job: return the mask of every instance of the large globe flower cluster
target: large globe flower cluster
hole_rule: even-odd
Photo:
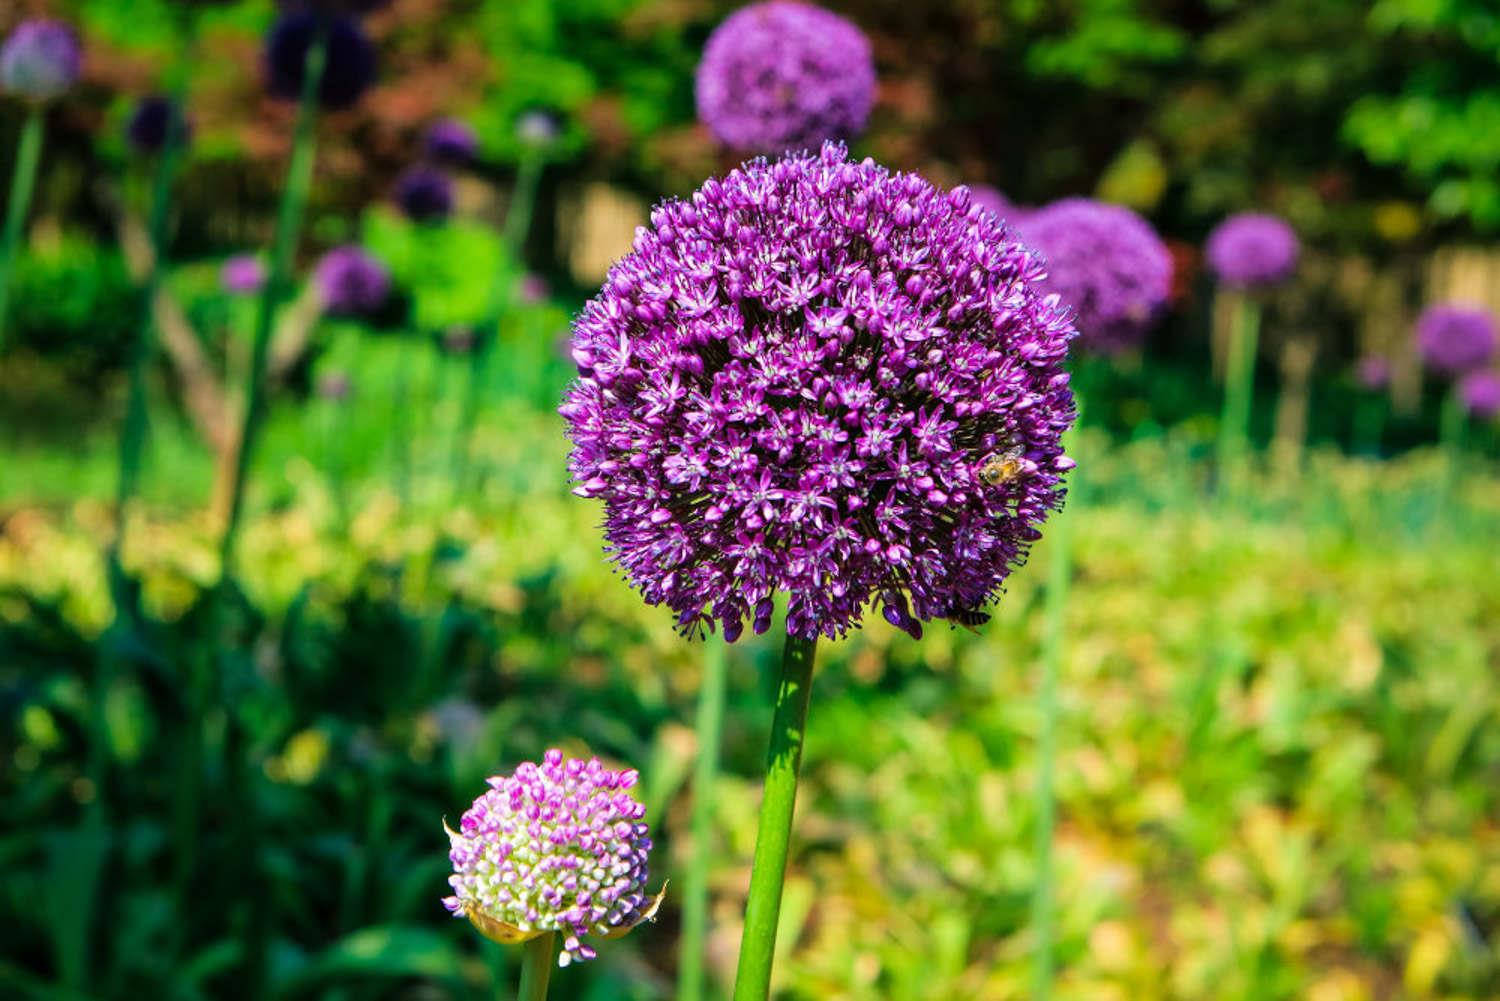
[[[815,146],[828,139],[849,138],[863,130],[873,103],[876,79],[870,43],[857,26],[835,14],[810,4],[773,0],[746,7],[727,18],[709,37],[696,76],[697,113],[720,142],[733,149],[759,153],[775,153]]]
[[[1284,220],[1271,214],[1247,212],[1228,217],[1211,232],[1205,245],[1205,254],[1209,267],[1220,281],[1237,288],[1262,288],[1285,282],[1294,272],[1302,250],[1295,230]]]
[[[720,624],[732,642],[748,619],[757,633],[769,627],[776,592],[787,595],[787,631],[803,638],[843,635],[875,601],[892,624],[919,635],[922,622],[944,617],[972,625],[1038,536],[1039,525],[1062,500],[1061,475],[1071,466],[1059,439],[1076,414],[1063,363],[1073,331],[1066,307],[1038,290],[1042,263],[961,188],[945,193],[920,177],[849,159],[842,145],[826,144],[821,152],[747,164],[680,201],[660,205],[575,323],[572,353],[580,373],[562,408],[575,446],[569,463],[580,495],[604,501],[607,551],[649,603],[670,606],[685,633]]]

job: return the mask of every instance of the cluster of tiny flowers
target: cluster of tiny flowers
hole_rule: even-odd
[[[453,167],[465,167],[471,165],[477,156],[478,140],[472,128],[465,123],[456,119],[444,119],[436,122],[430,127],[425,140],[426,153],[434,162]]]
[[[176,112],[173,102],[167,97],[160,95],[152,95],[143,98],[136,104],[126,125],[126,138],[131,147],[141,154],[158,154],[166,145]],[[178,143],[185,144],[191,137],[191,125],[184,120],[176,124],[181,132],[176,138]]]
[[[62,95],[75,84],[80,74],[82,57],[77,38],[67,26],[55,21],[36,19],[22,22],[0,47],[0,89],[34,102],[50,101]]]
[[[726,19],[708,38],[696,75],[697,114],[720,142],[733,149],[763,154],[815,146],[827,139],[853,137],[863,129],[873,103],[876,79],[869,40],[854,24],[826,10],[809,4],[773,0],[743,8]]]
[[[1500,414],[1500,375],[1488,370],[1481,370],[1468,373],[1460,381],[1457,387],[1459,398],[1467,412],[1476,419],[1489,420]]]
[[[1377,355],[1366,355],[1359,360],[1355,367],[1355,379],[1361,388],[1371,392],[1377,392],[1383,390],[1389,385],[1391,373],[1390,364],[1385,358]]]
[[[450,215],[453,205],[453,190],[451,180],[442,172],[432,167],[418,166],[407,171],[398,181],[394,198],[404,214],[410,219],[417,222],[434,222],[444,220]]]
[[[1424,364],[1435,373],[1448,377],[1455,377],[1486,365],[1494,356],[1497,346],[1497,333],[1495,323],[1490,313],[1481,307],[1451,303],[1429,306],[1417,319],[1415,337],[1417,350]]]
[[[317,266],[315,276],[322,302],[326,311],[332,315],[357,316],[375,312],[385,303],[390,292],[390,276],[383,264],[358,246],[349,245],[337,248],[326,253]]]
[[[1051,204],[1029,215],[1020,226],[1020,237],[1045,258],[1048,275],[1044,288],[1058,292],[1064,304],[1072,308],[1081,346],[1097,353],[1114,353],[1137,345],[1165,307],[1172,288],[1173,260],[1166,246],[1148,222],[1127,208],[1083,198],[1069,198]]]
[[[1212,231],[1207,241],[1205,251],[1208,264],[1220,281],[1232,286],[1244,288],[1271,286],[1283,282],[1293,274],[1300,255],[1300,242],[1290,225],[1276,216],[1258,213],[1242,213],[1227,218]]]
[[[330,109],[343,109],[353,106],[374,82],[377,70],[377,55],[374,47],[358,22],[348,17],[337,16],[325,19],[325,15],[311,12],[296,12],[283,15],[274,25],[267,38],[265,56],[268,88],[272,96],[286,100],[299,100],[304,84],[307,59],[314,43],[321,35],[325,41],[325,64],[317,96],[321,106]]]
[[[1076,414],[1063,363],[1073,331],[1065,306],[1038,290],[1042,263],[962,188],[944,193],[916,174],[892,174],[872,161],[852,162],[841,145],[829,143],[818,153],[750,163],[704,185],[687,201],[663,203],[575,322],[572,355],[580,372],[561,410],[569,423],[576,494],[604,501],[607,551],[649,603],[669,606],[688,635],[718,622],[733,642],[748,618],[758,634],[769,626],[776,592],[788,594],[788,633],[835,637],[858,625],[871,600],[898,627],[919,635],[922,621],[946,617],[972,623],[1039,535],[1038,526],[1061,501],[1061,476],[1070,466],[1059,439]]]
[[[647,916],[648,855],[651,847],[644,806],[627,792],[637,781],[637,772],[608,770],[597,760],[564,759],[561,750],[548,750],[541,764],[524,763],[510,776],[489,778],[490,789],[463,815],[458,831],[450,831],[453,894],[443,901],[453,915],[495,922],[519,932],[558,932],[564,939],[558,965],[595,958],[595,951],[583,937],[620,935]]]

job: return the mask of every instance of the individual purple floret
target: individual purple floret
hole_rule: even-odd
[[[443,901],[453,915],[468,918],[483,935],[504,943],[515,943],[556,931],[564,938],[558,966],[595,958],[595,949],[584,941],[585,935],[614,939],[653,917],[662,897],[647,895],[651,843],[643,805],[628,793],[639,777],[634,770],[610,771],[597,759],[565,759],[560,750],[548,750],[541,764],[522,763],[512,775],[489,778],[490,787],[462,817],[458,831],[449,830],[453,894]]]
[[[310,49],[320,32],[326,32],[326,64],[319,88],[319,102],[323,108],[340,109],[351,107],[374,82],[377,65],[375,49],[356,20],[346,17],[333,17],[325,21],[316,12],[286,13],[276,22],[267,39],[265,57],[269,91],[275,97],[287,100],[299,100],[303,86],[305,66]]]
[[[1043,264],[961,189],[944,193],[916,174],[893,174],[870,160],[852,162],[840,144],[828,143],[820,153],[751,161],[722,179],[709,179],[689,200],[663,203],[575,322],[572,355],[580,372],[562,408],[575,447],[569,460],[578,495],[604,501],[607,551],[649,604],[667,604],[688,635],[719,622],[732,642],[749,619],[756,634],[768,628],[777,591],[788,595],[787,631],[799,637],[838,636],[858,625],[868,604],[878,601],[887,620],[917,636],[922,622],[943,616],[974,623],[1062,499],[1061,474],[1071,466],[1059,439],[1076,414],[1063,363],[1073,331],[1066,309],[1039,289]]]
[[[220,270],[220,284],[222,289],[231,295],[244,296],[252,295],[262,290],[267,279],[267,273],[264,265],[256,256],[247,254],[233,257],[225,261]]]
[[[463,167],[471,165],[477,156],[478,144],[477,137],[473,129],[465,123],[456,119],[443,119],[433,124],[427,133],[425,146],[428,154],[435,162],[453,167]]]
[[[143,98],[137,103],[126,125],[126,138],[132,148],[142,155],[159,153],[165,147],[175,113],[172,101],[163,95],[152,95]],[[177,138],[178,144],[186,144],[191,134],[191,126],[186,120],[179,123],[181,133]]]
[[[1171,290],[1173,262],[1169,251],[1149,223],[1128,208],[1083,198],[1069,198],[1051,204],[1029,214],[1020,228],[1020,238],[1044,257],[1049,275],[1042,289],[1059,293],[1064,304],[1073,309],[1081,347],[1108,355],[1138,345],[1165,307]]]
[[[316,281],[325,311],[332,315],[343,316],[367,315],[376,311],[385,303],[390,291],[390,276],[382,263],[358,246],[348,245],[329,251],[316,266]]]
[[[404,214],[411,220],[422,223],[436,222],[447,218],[451,213],[453,205],[453,193],[451,180],[439,170],[428,167],[416,167],[405,173],[398,182],[394,198]]]
[[[1470,416],[1482,420],[1490,420],[1500,414],[1500,374],[1487,370],[1478,370],[1467,373],[1459,382],[1457,389],[1460,401]]]
[[[1455,303],[1443,303],[1428,307],[1418,318],[1415,331],[1416,347],[1424,365],[1440,376],[1455,377],[1486,365],[1494,356],[1497,345],[1497,334],[1494,320],[1490,313],[1481,307]]]
[[[60,22],[42,19],[22,21],[0,47],[0,89],[32,102],[40,103],[52,100],[67,92],[79,79],[82,58],[80,46],[72,30]]]
[[[1206,245],[1206,257],[1209,266],[1222,283],[1242,288],[1261,287],[1282,283],[1292,275],[1300,255],[1300,243],[1291,226],[1276,216],[1258,213],[1242,213],[1227,218],[1212,231]]]
[[[1391,374],[1390,364],[1385,358],[1378,355],[1366,355],[1357,362],[1354,373],[1356,381],[1361,388],[1371,392],[1383,391],[1389,385]]]
[[[876,77],[869,40],[854,24],[820,7],[784,0],[773,0],[745,7],[728,17],[709,37],[696,73],[697,114],[720,142],[733,149],[763,154],[817,146],[826,139],[853,137],[863,130],[874,100]]]

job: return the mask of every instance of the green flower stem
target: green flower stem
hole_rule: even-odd
[[[1255,367],[1261,315],[1259,303],[1249,294],[1237,292],[1239,298],[1234,311],[1223,407],[1218,444],[1218,474],[1221,491],[1227,495],[1237,488],[1248,445],[1249,426],[1253,400]]]
[[[43,142],[44,111],[40,105],[33,105],[29,111],[22,129],[16,155],[3,234],[0,238],[0,352],[4,349],[7,329],[6,324],[9,293],[14,266],[32,199]]]
[[[705,959],[709,903],[709,876],[713,855],[713,826],[720,753],[721,731],[726,699],[726,645],[710,637],[705,646],[696,725],[698,741],[698,754],[693,786],[692,857],[684,882],[681,940],[677,997],[679,1001],[701,1001],[704,993]]]
[[[556,961],[557,949],[556,932],[549,932],[530,940],[524,944],[518,996],[518,1001],[546,1001],[551,973]]]
[[[787,636],[770,740],[766,778],[733,997],[735,1001],[765,1001],[769,997],[775,944],[805,732],[817,640]]]
[[[1442,476],[1438,509],[1439,517],[1446,517],[1454,495],[1457,489],[1461,465],[1467,419],[1465,407],[1456,386],[1449,391],[1443,402],[1440,418],[1440,438],[1444,468]]]
[[[1385,396],[1367,392],[1357,403],[1355,415],[1353,448],[1354,454],[1374,458],[1380,455],[1387,405]]]

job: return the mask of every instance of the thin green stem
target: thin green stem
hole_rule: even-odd
[[[557,945],[555,932],[548,932],[524,943],[518,997],[518,1001],[545,1001],[547,994],[552,970],[556,962]]]
[[[805,732],[817,641],[788,635],[783,653],[782,668],[770,738],[766,778],[733,997],[735,1001],[765,1001],[769,997],[775,945]]]
[[[713,857],[714,816],[720,753],[721,731],[726,699],[726,645],[710,637],[704,649],[702,680],[696,721],[698,750],[694,780],[694,798],[692,824],[692,857],[684,882],[681,940],[677,997],[679,1001],[701,1001],[704,993],[705,957],[709,904],[709,874]]]
[[[1235,292],[1239,297],[1234,312],[1223,408],[1218,445],[1218,472],[1221,491],[1227,496],[1237,487],[1248,445],[1249,425],[1253,402],[1254,380],[1260,322],[1260,305],[1250,294]]]
[[[1444,467],[1439,492],[1438,516],[1447,519],[1452,502],[1458,486],[1467,420],[1466,410],[1456,385],[1448,393],[1443,402],[1440,418],[1440,439]]]
[[[1387,404],[1385,396],[1373,393],[1365,393],[1356,406],[1354,430],[1353,452],[1357,455],[1376,458],[1380,455]]]
[[[1065,619],[1072,572],[1069,527],[1077,509],[1077,483],[1070,484],[1071,498],[1068,509],[1051,520],[1047,539],[1051,552],[1045,599],[1045,628],[1039,693],[1038,776],[1037,780],[1036,871],[1032,919],[1035,941],[1033,997],[1038,1001],[1050,999],[1054,976],[1055,904],[1052,855],[1056,807],[1054,782],[1059,708],[1058,687],[1065,646]]]
[[[9,294],[15,261],[24,231],[26,219],[30,209],[43,142],[43,108],[35,104],[28,113],[20,136],[11,184],[3,234],[0,238],[0,352],[4,349],[7,329],[6,324]]]

